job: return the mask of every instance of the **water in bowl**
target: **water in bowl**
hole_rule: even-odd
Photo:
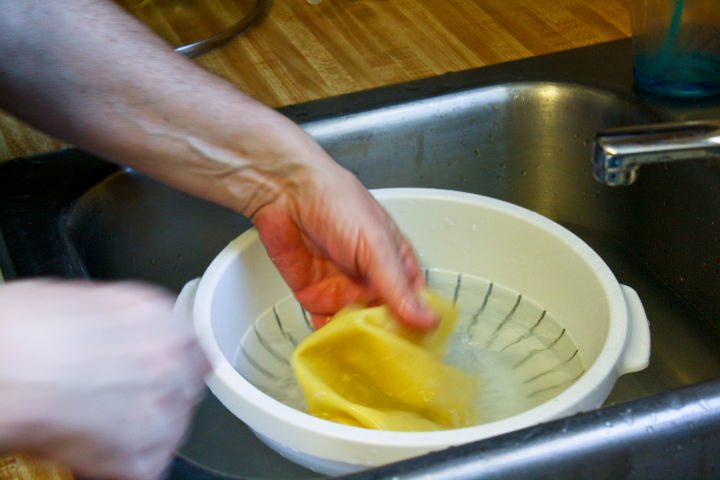
[[[446,361],[478,379],[477,409],[483,424],[514,415],[534,407],[559,394],[577,380],[585,371],[581,355],[572,337],[551,314],[532,300],[509,288],[476,276],[466,275],[439,269],[426,269],[428,286],[454,301],[459,310],[459,321],[447,347]],[[292,297],[286,297],[264,312],[242,338],[235,359],[235,367],[246,379],[266,394],[295,409],[306,411],[303,398],[290,366],[290,357],[294,349],[312,330],[308,315]]]

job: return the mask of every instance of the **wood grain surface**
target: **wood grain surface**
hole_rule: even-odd
[[[324,0],[316,6],[301,0],[275,0],[268,14],[246,34],[196,60],[200,65],[225,78],[262,102],[275,107],[461,70],[618,39],[629,35],[629,6],[626,0],[382,0]],[[191,40],[224,27],[248,10],[251,0],[121,0],[136,13],[143,14],[170,43]],[[8,115],[0,115],[0,160],[52,150],[62,146],[61,142],[43,135]]]
[[[34,460],[24,456],[16,455],[0,458],[0,479],[7,480],[73,480],[73,475],[69,470],[51,462]]]
[[[268,14],[248,32],[224,46],[197,59],[200,65],[231,82],[260,101],[275,107],[456,71],[594,44],[627,37],[630,31],[628,2],[624,0],[392,0],[324,0],[316,6],[301,0],[275,0]],[[170,43],[188,41],[223,27],[247,10],[250,0],[122,0],[126,7],[145,19]],[[0,160],[54,150],[63,145],[59,140],[48,137],[8,115],[0,114]],[[72,478],[67,470],[44,463],[35,463],[19,456],[0,458],[0,479],[66,480]]]

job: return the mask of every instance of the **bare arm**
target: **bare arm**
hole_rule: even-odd
[[[25,0],[21,2],[0,0],[0,47],[4,53],[0,66],[0,93],[4,107],[39,128],[116,162],[133,167],[183,190],[205,197],[249,216],[273,199],[290,182],[300,182],[313,169],[336,168],[330,159],[292,122],[248,97],[228,83],[206,72],[190,61],[176,54],[157,37],[111,2],[92,0]]]
[[[0,0],[0,50],[7,53],[0,63],[0,89],[3,105],[19,116],[45,130],[111,160],[132,167],[180,189],[229,207],[253,219],[271,256],[300,301],[319,318],[330,314],[347,302],[379,299],[387,302],[404,323],[425,329],[435,324],[437,319],[418,301],[417,290],[423,281],[412,249],[388,215],[350,173],[338,165],[298,126],[177,54],[112,2],[99,0]],[[301,264],[311,266],[311,272],[296,267]],[[292,244],[280,240],[294,238]]]

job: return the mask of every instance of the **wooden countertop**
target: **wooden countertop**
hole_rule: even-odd
[[[246,34],[196,60],[200,65],[229,80],[260,101],[275,107],[456,71],[599,43],[629,36],[629,8],[627,0],[605,0],[601,2],[589,0],[324,0],[316,6],[302,0],[276,0],[267,16]],[[0,160],[58,149],[62,143],[30,128],[8,115],[0,115]],[[231,3],[247,5],[250,0],[177,0],[181,4],[206,3]],[[218,25],[218,18],[211,18],[213,12],[202,11],[196,25]],[[173,32],[166,32],[167,38],[173,38]]]
[[[629,3],[624,0],[406,0],[324,0],[316,6],[302,0],[276,0],[267,16],[244,35],[196,60],[200,65],[236,84],[239,88],[272,107],[277,107],[405,81],[609,41],[630,36]],[[54,150],[62,146],[61,142],[36,131],[10,116],[0,114],[0,160]],[[71,479],[69,472],[43,464],[32,463],[19,456],[0,458],[0,479]],[[218,25],[218,10],[199,14],[196,25]],[[182,0],[186,4],[202,0]],[[167,38],[173,38],[173,32],[166,32]]]

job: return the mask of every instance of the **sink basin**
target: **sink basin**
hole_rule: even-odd
[[[432,471],[440,478],[472,478],[524,472],[523,479],[538,475],[538,462],[559,475],[615,479],[624,472],[663,472],[696,478],[720,474],[720,236],[720,168],[692,162],[644,167],[638,183],[626,188],[608,188],[592,181],[590,154],[595,131],[608,127],[693,118],[720,118],[720,101],[670,102],[632,92],[629,41],[620,41],[286,108],[282,111],[303,125],[340,163],[355,172],[368,188],[412,186],[461,190],[498,198],[532,209],[568,227],[599,253],[621,282],[637,289],[651,323],[652,355],[648,370],[620,378],[604,409],[357,475],[364,478],[411,477]],[[0,226],[5,244],[0,259],[6,278],[42,275],[104,279],[141,278],[176,290],[198,275],[227,243],[250,226],[248,221],[229,211],[169,189],[130,170],[123,170],[74,149],[49,155],[12,161],[0,166]],[[209,394],[202,404],[173,475],[180,479],[194,468],[207,467],[222,475],[246,478],[314,478],[318,476],[284,460],[271,451]],[[639,454],[613,453],[612,442],[643,447],[651,461]],[[563,456],[552,447],[579,435],[584,439],[569,445]],[[583,458],[608,458],[589,470]],[[530,444],[539,448],[523,456],[518,453]],[[673,455],[662,454],[669,444]]]

